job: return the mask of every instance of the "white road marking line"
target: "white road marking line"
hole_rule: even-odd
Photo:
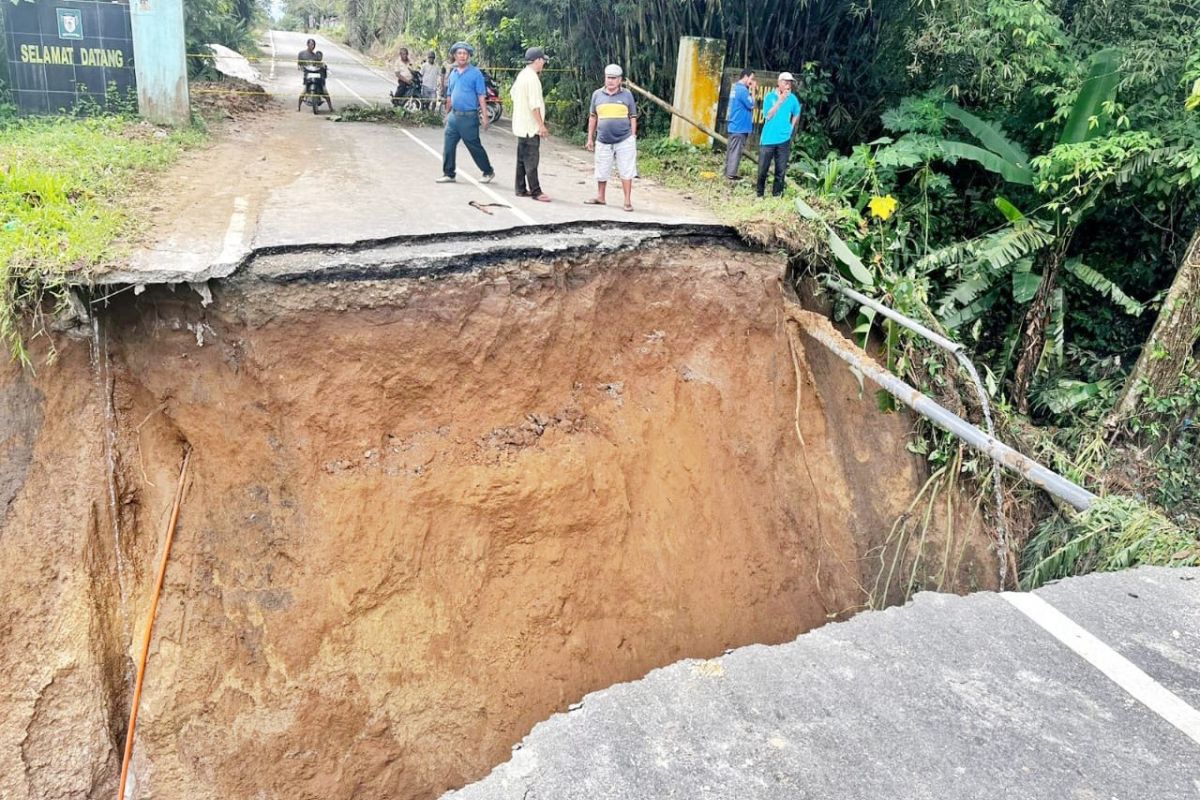
[[[1006,593],[1000,596],[1101,672],[1133,697],[1200,745],[1200,712],[1172,692],[1161,685],[1135,665],[1043,599],[1031,593]]]
[[[246,213],[248,209],[248,201],[243,197],[237,197],[234,201],[234,209],[225,235],[222,249],[217,264],[224,264],[231,263],[241,257],[245,249],[243,245],[243,237],[246,225]]]
[[[377,104],[367,100],[360,95],[339,79],[333,79],[348,92],[352,94],[367,106],[373,106]]]
[[[460,172],[461,176],[474,185],[494,201],[510,207],[511,211],[521,220],[529,225],[537,224],[534,219],[502,198],[489,188],[470,176]],[[401,128],[402,132],[441,162],[443,156],[409,131]]]
[[[387,82],[389,86],[392,84],[393,78],[387,75],[379,69],[358,56],[354,51],[344,48],[330,42],[334,49],[345,53],[354,61],[361,65],[371,73]]]

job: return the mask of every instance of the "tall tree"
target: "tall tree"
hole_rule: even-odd
[[[1181,377],[1197,356],[1197,346],[1200,341],[1200,227],[1193,236],[1150,336],[1143,348],[1132,372],[1127,379],[1121,396],[1108,419],[1110,427],[1135,414],[1141,400],[1148,393],[1159,396],[1169,395],[1178,390]]]

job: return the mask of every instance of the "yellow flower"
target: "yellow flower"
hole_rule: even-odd
[[[703,171],[699,173],[701,178],[707,180],[711,180],[717,177],[717,173],[710,171]]]
[[[873,197],[868,204],[871,215],[881,220],[885,221],[893,215],[898,206],[898,201],[891,195]]]

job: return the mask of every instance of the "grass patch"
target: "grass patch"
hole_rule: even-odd
[[[136,192],[141,175],[168,167],[185,147],[199,143],[204,135],[195,129],[173,132],[121,117],[37,117],[0,120],[0,241],[0,340],[14,358],[28,363],[20,322],[22,311],[40,309],[43,299],[62,299],[66,283],[84,277],[90,269],[111,261],[115,241],[138,230],[140,223],[130,216],[123,200]]]
[[[758,198],[755,194],[756,167],[744,158],[740,166],[741,181],[729,181],[724,176],[725,151],[701,148],[664,137],[645,141],[639,145],[639,174],[698,199],[710,207],[723,222],[737,229],[744,238],[764,248],[782,250],[793,256],[800,256],[814,262],[826,262],[830,256],[823,232],[796,212],[795,199],[808,196],[793,181],[789,181],[783,196]]]
[[[1026,546],[1022,556],[1021,587],[1029,591],[1051,580],[1098,571],[1115,571],[1139,565],[1184,566],[1200,565],[1200,534],[1182,529],[1158,511],[1139,501],[1118,494],[1099,499],[1088,511],[1065,518],[1056,515],[1045,521]]]

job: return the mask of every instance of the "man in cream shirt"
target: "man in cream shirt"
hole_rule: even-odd
[[[538,175],[541,138],[550,135],[545,123],[545,104],[539,75],[548,60],[542,48],[533,47],[526,50],[525,59],[527,65],[518,75],[511,89],[513,113],[512,130],[518,141],[516,165],[515,194],[520,197],[529,197],[540,202],[549,202],[550,198],[542,191]]]

